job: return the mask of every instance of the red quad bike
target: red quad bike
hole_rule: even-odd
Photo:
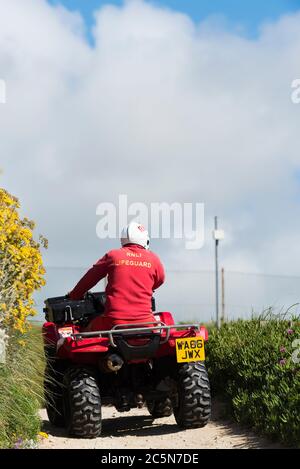
[[[208,337],[207,329],[196,324],[176,325],[171,314],[167,312],[155,312],[155,302],[153,298],[152,303],[156,324],[143,323],[115,326],[111,330],[91,332],[83,332],[92,318],[104,312],[105,293],[88,293],[83,301],[72,301],[66,297],[51,298],[45,301],[46,322],[43,327],[44,344],[47,363],[45,373],[45,392],[47,412],[50,422],[56,426],[65,427],[70,435],[83,438],[93,438],[101,435],[102,423],[101,406],[112,405],[120,412],[126,412],[133,408],[141,408],[146,405],[153,419],[170,416],[173,412],[178,426],[184,429],[204,427],[210,418],[211,410],[210,386],[204,360],[204,344]]]

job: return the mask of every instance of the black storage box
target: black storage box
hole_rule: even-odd
[[[89,294],[82,300],[71,300],[65,296],[50,298],[45,301],[46,306],[44,309],[46,321],[61,324],[80,321],[89,320],[93,317],[104,313],[105,305],[105,292]]]
[[[105,292],[101,292],[97,293],[90,293],[86,295],[85,299],[81,300],[71,300],[65,296],[49,298],[50,299],[45,300],[45,307],[44,309],[46,321],[58,324],[63,324],[73,322],[78,322],[89,321],[95,316],[104,314],[106,297]],[[152,297],[152,311],[155,312],[155,299]]]

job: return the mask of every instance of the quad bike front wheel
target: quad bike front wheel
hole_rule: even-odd
[[[72,368],[65,374],[64,381],[65,390],[64,395],[64,407],[67,430],[70,435],[82,438],[94,438],[100,436],[102,427],[101,397],[98,384],[92,370],[85,368]]]
[[[209,381],[207,371],[204,362],[193,362],[178,365],[178,377],[177,398],[173,405],[175,419],[179,427],[187,429],[204,427],[209,421],[211,413],[211,398]]]
[[[157,400],[155,400],[147,401],[147,407],[150,414],[153,418],[160,418],[167,417],[171,416],[173,412],[171,399],[167,397]]]

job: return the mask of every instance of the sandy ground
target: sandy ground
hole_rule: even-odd
[[[273,444],[234,424],[220,419],[220,407],[215,404],[212,419],[205,428],[199,429],[180,431],[176,425],[174,417],[153,420],[149,415],[146,408],[132,410],[126,414],[121,414],[111,407],[103,408],[103,437],[91,440],[68,438],[63,430],[55,428],[49,424],[45,410],[40,411],[43,422],[43,431],[49,435],[48,439],[44,439],[40,444],[40,448],[55,449],[59,448],[64,449],[141,449],[202,449],[206,448],[221,449],[279,448],[279,445]]]

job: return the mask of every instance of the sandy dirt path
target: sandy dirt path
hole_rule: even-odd
[[[89,449],[197,449],[210,448],[214,449],[263,448],[279,448],[279,444],[272,444],[235,424],[221,419],[216,405],[212,419],[205,428],[191,430],[179,431],[173,416],[154,420],[150,417],[146,408],[132,410],[128,413],[120,414],[112,407],[103,408],[103,437],[91,440],[68,438],[64,430],[55,428],[48,421],[45,410],[40,411],[43,422],[43,430],[50,436],[40,443],[40,448],[54,449],[58,448],[65,449],[72,449],[76,448]]]

